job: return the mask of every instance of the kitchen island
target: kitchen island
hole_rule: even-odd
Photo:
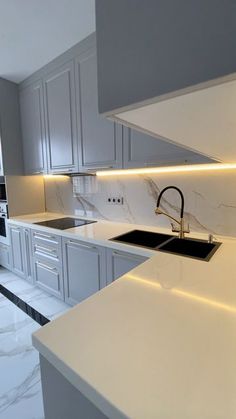
[[[100,291],[76,306],[64,315],[42,328],[33,335],[33,344],[40,353],[42,378],[46,419],[104,418],[167,419],[235,419],[236,415],[236,262],[236,239],[221,237],[222,245],[209,262],[206,262],[159,252],[155,252],[150,259]]]

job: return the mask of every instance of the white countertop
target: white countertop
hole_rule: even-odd
[[[44,231],[49,231],[54,234],[60,235],[60,236],[87,242],[88,243],[104,246],[146,257],[150,257],[157,252],[154,250],[111,241],[109,239],[118,236],[136,228],[149,231],[161,231],[165,233],[169,233],[166,229],[154,228],[150,226],[137,225],[125,223],[121,223],[99,220],[89,217],[75,216],[70,218],[88,219],[97,221],[98,222],[65,230],[60,230],[46,227],[34,224],[36,222],[46,221],[58,218],[69,217],[63,214],[53,213],[48,212],[48,213],[33,214],[22,216],[13,217],[8,220],[9,224],[14,224],[22,226],[28,226],[37,230]]]
[[[42,355],[50,362],[80,391],[110,418],[163,419],[236,419],[236,239],[222,238],[223,244],[209,262],[205,262],[173,255],[155,252],[149,260],[88,299],[81,303],[59,318],[45,326],[33,335],[33,343]],[[125,232],[125,225],[119,224],[118,230],[123,227]],[[124,245],[127,251],[133,246]]]

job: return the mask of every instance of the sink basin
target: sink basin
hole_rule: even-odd
[[[110,240],[114,241],[123,242],[121,243],[131,244],[148,248],[155,248],[163,244],[168,240],[174,237],[174,236],[166,234],[157,233],[139,230],[133,230],[129,232],[111,239]]]
[[[195,258],[200,260],[209,261],[221,244],[217,242],[212,243],[208,243],[207,241],[189,239],[187,238],[183,239],[177,238],[173,238],[173,239],[164,244],[160,246],[158,250],[165,252],[172,253],[188,257]]]

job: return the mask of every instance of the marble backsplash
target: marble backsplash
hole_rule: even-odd
[[[98,178],[94,177],[45,177],[45,188],[46,210],[74,215],[84,215],[106,220],[158,226],[170,226],[170,220],[162,215],[155,215],[154,211],[160,190],[166,186],[175,185],[183,191],[185,198],[185,219],[190,225],[191,231],[204,232],[232,236],[236,236],[236,171],[225,172],[207,172],[152,175],[153,176],[142,175]],[[161,205],[163,210],[178,218],[180,207],[180,200],[178,194],[174,191],[167,191],[162,200]],[[108,196],[120,197],[124,199],[123,205],[112,205],[107,202]]]

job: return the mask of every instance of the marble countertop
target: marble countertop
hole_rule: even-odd
[[[45,358],[50,362],[80,391],[106,415],[112,418],[159,419],[236,419],[236,268],[236,239],[220,238],[223,243],[209,262],[205,262],[168,254],[153,252],[150,259],[110,285],[73,308],[64,315],[42,328],[33,335],[33,344]]]

